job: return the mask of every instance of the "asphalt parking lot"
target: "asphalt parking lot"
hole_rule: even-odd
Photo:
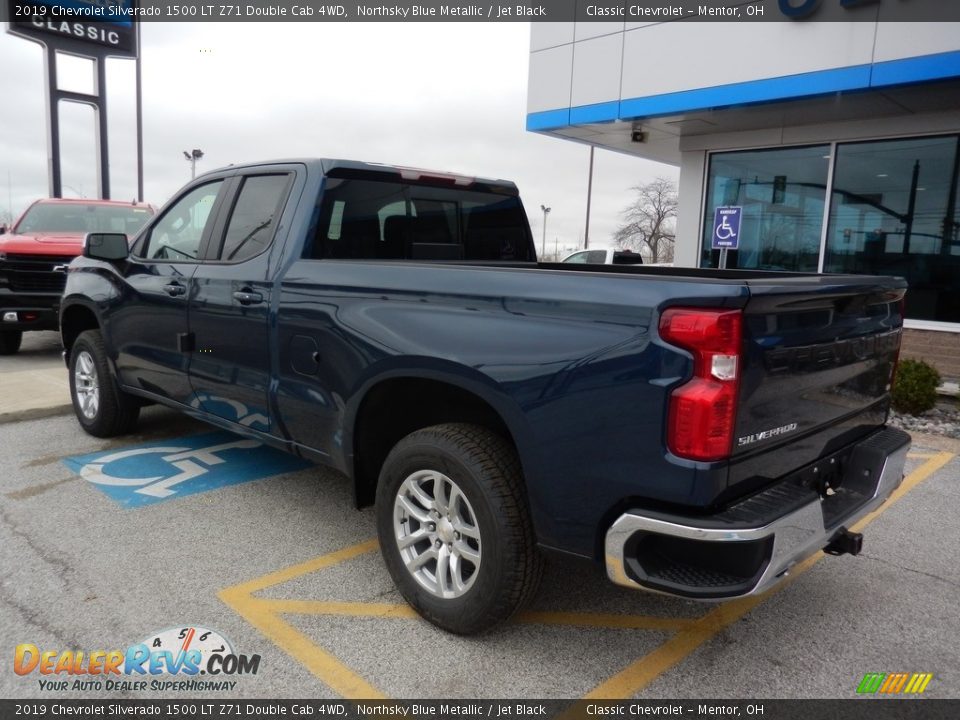
[[[866,520],[864,551],[859,557],[811,558],[784,586],[762,597],[718,605],[682,601],[613,587],[598,570],[551,561],[540,595],[525,616],[478,638],[455,638],[418,619],[399,598],[377,553],[373,511],[353,509],[351,487],[344,477],[219,433],[164,408],[145,409],[137,434],[107,442],[85,435],[70,414],[0,423],[0,630],[7,659],[0,666],[0,697],[43,697],[37,674],[16,675],[9,662],[15,646],[26,642],[50,650],[125,648],[173,627],[214,631],[239,653],[261,655],[257,674],[231,675],[232,689],[204,693],[204,697],[423,698],[850,698],[866,673],[932,673],[925,697],[960,697],[960,667],[956,514],[960,503],[960,462],[953,447],[914,444],[906,481],[892,502]],[[70,697],[105,697],[105,691],[71,691]],[[114,697],[152,697],[152,693],[118,690]],[[24,358],[3,358],[1,374]],[[60,358],[48,347],[36,356]]]

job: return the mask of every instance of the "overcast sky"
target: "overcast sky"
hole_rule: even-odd
[[[340,157],[511,179],[518,183],[539,248],[542,230],[541,203],[552,208],[547,225],[548,253],[554,244],[572,251],[583,239],[588,159],[588,147],[524,131],[530,30],[526,23],[265,23],[144,23],[142,29],[145,199],[160,206],[191,176],[183,150],[203,149],[198,172],[244,161],[291,157]],[[42,51],[37,44],[3,33],[0,37],[0,208],[18,215],[31,200],[47,195],[47,160]],[[596,151],[591,244],[606,245],[630,196],[629,187],[661,175],[677,178],[676,168],[605,151]],[[118,59],[108,62],[111,180],[114,200],[135,197],[134,62]],[[92,110],[66,103],[61,112],[64,196],[96,195]],[[90,90],[85,68],[64,64],[62,74],[71,90]]]

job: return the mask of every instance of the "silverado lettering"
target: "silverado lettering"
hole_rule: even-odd
[[[790,424],[742,437],[738,438],[738,445],[742,447],[759,441],[764,440],[794,431],[798,427],[797,423],[790,423]]]
[[[898,329],[885,334],[835,340],[826,345],[777,348],[767,351],[764,356],[767,369],[770,373],[805,372],[820,370],[844,365],[863,360],[867,360],[888,355],[900,346],[902,331]]]

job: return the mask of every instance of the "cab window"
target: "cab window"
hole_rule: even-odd
[[[169,208],[151,229],[142,257],[149,259],[173,261],[194,261],[198,258],[200,246],[206,226],[210,220],[211,212],[223,184],[222,179],[199,186],[190,191]]]
[[[613,255],[613,264],[618,265],[630,265],[643,264],[642,254],[627,250],[615,252]]]

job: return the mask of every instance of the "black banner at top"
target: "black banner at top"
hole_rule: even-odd
[[[628,2],[613,0],[551,0],[514,2],[475,0],[260,0],[213,2],[198,0],[9,0],[0,7],[0,19],[20,28],[30,26],[33,33],[70,34],[82,40],[122,48],[128,43],[123,31],[134,22],[224,22],[267,21],[290,22],[366,21],[603,22],[648,23],[684,21],[707,22],[782,22],[786,21],[903,22],[960,22],[960,3],[953,0],[635,0]]]

